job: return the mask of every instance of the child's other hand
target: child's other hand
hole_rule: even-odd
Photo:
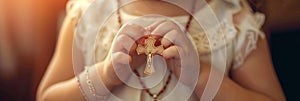
[[[199,59],[197,54],[197,50],[194,47],[190,40],[184,32],[180,29],[178,25],[171,21],[166,20],[164,21],[159,21],[154,23],[147,28],[149,30],[152,32],[151,34],[162,36],[163,36],[161,43],[165,48],[165,49],[162,54],[163,57],[167,60],[168,68],[173,71],[176,76],[179,80],[180,77],[180,82],[188,86],[194,86],[196,82],[199,75]]]
[[[144,36],[145,32],[145,31],[144,27],[138,25],[130,24],[125,24],[119,31],[115,38],[111,47],[111,50],[103,63],[102,68],[103,66],[102,71],[100,74],[104,81],[105,82],[109,85],[111,85],[115,86],[120,85],[124,82],[120,79],[124,79],[123,80],[127,78],[131,75],[132,75],[131,69],[135,69],[139,67],[145,62],[146,58],[145,56],[141,55],[137,55],[136,51],[135,51],[137,46],[135,42],[137,40],[143,36]],[[131,68],[126,68],[129,64]],[[117,73],[119,74],[117,76],[116,72]]]

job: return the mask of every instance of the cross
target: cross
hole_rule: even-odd
[[[142,54],[146,54],[147,56],[147,62],[146,67],[144,71],[145,74],[150,75],[155,72],[155,71],[152,65],[153,57],[153,55],[158,54],[162,54],[163,50],[164,50],[163,45],[157,46],[155,46],[156,39],[152,36],[150,35],[149,34],[147,39],[145,39],[145,43],[144,43],[145,45],[138,44],[138,45],[136,50],[138,55]]]

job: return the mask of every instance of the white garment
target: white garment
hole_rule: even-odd
[[[207,31],[213,34],[206,35],[204,30],[198,26],[195,20],[192,21],[189,32],[189,36],[193,41],[198,50],[200,56],[200,60],[211,63],[211,53],[221,54],[222,57],[215,59],[215,63],[226,61],[226,66],[225,73],[227,74],[232,70],[242,66],[249,53],[251,53],[256,47],[256,43],[259,37],[264,38],[264,34],[260,31],[260,29],[264,21],[264,16],[259,13],[252,13],[246,1],[247,0],[212,0],[209,4],[210,8],[206,6],[195,13],[195,16],[208,17],[206,14],[212,8],[220,22],[220,24],[212,24],[211,28],[207,29]],[[101,6],[97,7],[97,13],[95,13],[96,19],[86,17],[83,19],[79,20],[86,10],[91,5],[92,0],[73,0],[68,2],[67,11],[68,15],[72,17],[75,25],[79,24],[83,24],[83,27],[78,28],[77,33],[79,34],[75,36],[75,44],[80,50],[84,56],[84,65],[92,65],[96,62],[103,61],[107,55],[109,49],[119,27],[116,14],[111,16],[100,30],[96,32],[90,32],[90,28],[97,28],[100,26],[95,26],[99,19],[107,19],[100,14],[107,13],[107,9],[116,9],[116,2],[105,2],[105,0],[99,0]],[[117,91],[113,91],[113,94],[125,101],[151,101],[152,99],[148,94],[139,90],[124,85],[117,88]],[[172,18],[183,26],[185,26],[189,16],[179,16],[177,17],[170,17]],[[163,96],[169,93],[175,86],[177,81],[175,76],[173,75],[171,82]],[[126,22],[137,17],[126,13],[121,10],[122,21]],[[165,82],[166,78],[159,84],[149,91],[158,92]],[[144,19],[143,24],[148,25],[158,20],[162,20],[159,18],[154,18],[152,19]],[[243,18],[237,20],[232,16],[241,10],[243,13]],[[196,96],[192,95],[189,101],[194,101],[198,100]],[[218,64],[213,64],[211,64],[217,68],[225,68]],[[96,34],[97,38],[95,43],[96,47],[94,47],[95,36],[90,34]],[[185,91],[176,93],[180,97]],[[209,20],[200,23],[211,24]],[[174,100],[181,101],[176,96]],[[223,50],[226,50],[226,56],[224,54]],[[221,33],[225,33],[225,36]]]

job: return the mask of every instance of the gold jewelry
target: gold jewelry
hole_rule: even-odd
[[[161,55],[163,51],[164,50],[163,45],[155,46],[155,42],[158,41],[153,37],[155,36],[149,35],[148,34],[144,42],[145,45],[138,44],[138,45],[136,49],[138,55],[142,54],[146,54],[147,56],[147,61],[146,66],[144,72],[145,74],[150,75],[154,73],[155,71],[153,65],[153,55],[158,54],[160,54]]]

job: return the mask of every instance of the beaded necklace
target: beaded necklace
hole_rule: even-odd
[[[171,80],[172,75],[172,71],[170,70],[169,69],[169,74],[167,79],[163,87],[158,93],[154,93],[150,92],[150,90],[146,87],[144,82],[141,80],[141,76],[137,70],[135,69],[132,71],[139,77],[138,81],[139,79],[139,82],[142,86],[144,91],[150,96],[155,100],[153,101],[159,101],[159,99],[158,99],[160,95],[166,91],[167,87]],[[187,23],[185,27],[185,33],[187,33],[190,27],[191,22],[193,18],[192,14],[194,14],[195,8],[195,1],[197,0],[194,0],[194,4],[193,2],[194,6],[192,8],[191,14],[189,14],[189,17]],[[117,15],[118,23],[121,28],[122,25],[122,20],[120,12],[120,9],[121,5],[120,0],[117,0],[118,6],[119,7],[117,11]]]

